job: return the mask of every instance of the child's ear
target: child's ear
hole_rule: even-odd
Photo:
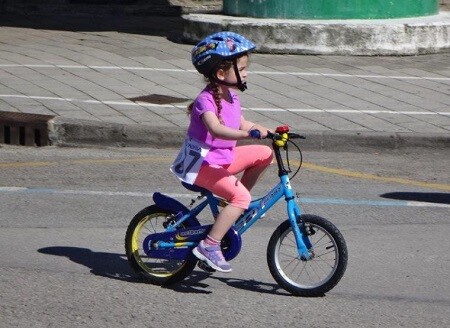
[[[216,74],[216,78],[221,81],[225,80],[225,71],[222,69],[218,69],[220,70],[217,70]]]

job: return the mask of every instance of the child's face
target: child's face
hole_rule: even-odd
[[[248,60],[248,56],[243,56],[237,59],[237,65],[240,75],[242,83],[246,81],[247,73]],[[237,83],[238,81],[237,77],[235,73],[234,67],[232,66],[227,70],[222,72],[222,77],[218,77],[223,79],[223,81],[230,83]]]

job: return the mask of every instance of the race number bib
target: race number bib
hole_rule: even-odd
[[[205,157],[208,154],[210,147],[204,144],[192,139],[186,138],[182,147],[175,160],[170,168],[171,172],[177,176],[181,181],[191,184],[193,184],[198,175],[198,173]]]

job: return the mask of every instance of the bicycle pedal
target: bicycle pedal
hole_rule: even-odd
[[[217,271],[211,267],[204,261],[199,260],[197,266],[204,271],[209,273],[213,273]]]

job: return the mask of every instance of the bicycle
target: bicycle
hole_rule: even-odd
[[[288,144],[292,144],[298,149],[301,159],[301,150],[291,139],[306,139],[298,134],[290,132],[287,126],[277,127],[275,133],[269,133],[278,169],[279,182],[263,197],[253,200],[248,208],[235,223],[222,240],[221,245],[225,259],[229,261],[239,254],[242,243],[241,236],[275,204],[284,196],[287,206],[287,220],[281,223],[272,234],[267,247],[267,262],[271,275],[280,286],[292,294],[298,296],[322,296],[337,285],[346,270],[348,255],[345,239],[336,226],[326,219],[316,215],[302,214],[297,199],[299,195],[294,193],[290,183],[290,168],[288,152]],[[212,225],[201,225],[197,217],[206,207],[210,208],[213,217],[217,216],[220,207],[226,205],[225,201],[215,196],[206,189],[193,185],[182,183],[189,190],[200,193],[197,199],[193,199],[189,208],[177,200],[159,192],[153,194],[154,204],[145,208],[135,215],[128,227],[125,239],[125,248],[128,261],[135,272],[149,283],[162,286],[179,282],[191,274],[197,264],[202,269],[208,272],[215,272],[206,263],[198,260],[192,253],[192,249],[206,236]],[[281,153],[282,149],[286,151],[287,170]],[[302,160],[293,177],[297,174],[301,166]],[[199,204],[192,208],[195,203],[200,200]]]

